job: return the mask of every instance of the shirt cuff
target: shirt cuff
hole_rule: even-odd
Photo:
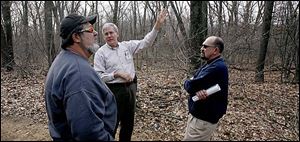
[[[114,75],[115,71],[113,71],[113,72],[109,74],[110,78],[110,80],[114,80],[115,79]]]
[[[154,32],[156,34],[160,31],[158,30],[153,27],[152,32]]]

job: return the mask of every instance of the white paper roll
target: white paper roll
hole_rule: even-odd
[[[221,90],[220,86],[217,84],[211,87],[206,90],[207,94],[210,95],[215,93]]]
[[[196,95],[192,97],[192,99],[194,102],[199,100],[199,99]]]
[[[221,90],[220,86],[217,84],[207,89],[206,91],[208,95],[208,96],[217,92]],[[192,97],[192,99],[194,102],[199,100],[200,99],[196,96],[198,95],[196,95]]]

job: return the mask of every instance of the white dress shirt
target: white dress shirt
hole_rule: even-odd
[[[107,44],[103,45],[95,54],[94,59],[94,67],[95,71],[99,74],[102,80],[107,83],[122,83],[127,82],[122,78],[114,78],[114,72],[118,71],[122,71],[130,74],[131,77],[134,78],[135,74],[133,55],[143,48],[148,47],[152,45],[159,31],[153,28],[142,40],[134,40],[119,42],[117,47],[113,48]]]

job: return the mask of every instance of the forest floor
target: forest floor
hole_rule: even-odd
[[[229,101],[227,113],[220,121],[217,129],[213,136],[212,140],[245,141],[267,140],[286,141],[299,141],[299,84],[280,83],[280,76],[279,72],[265,72],[265,83],[254,83],[254,71],[242,71],[229,68],[229,84]],[[137,107],[135,118],[135,125],[132,140],[137,141],[177,141],[182,140],[186,124],[188,112],[187,109],[187,94],[182,87],[182,83],[186,77],[183,73],[174,69],[154,68],[149,67],[137,72],[138,78]],[[1,141],[46,141],[51,140],[48,130],[43,93],[45,73],[26,75],[19,75],[23,72],[17,71],[8,73],[1,68]]]

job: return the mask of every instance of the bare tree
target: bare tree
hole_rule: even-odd
[[[137,3],[135,0],[131,5],[133,20],[131,31],[134,39],[137,39],[137,11],[140,11],[137,8]],[[140,69],[142,65],[141,66],[142,62],[142,59],[139,58],[139,54],[136,54],[135,57],[136,57],[135,60],[135,64],[134,64],[138,71]]]
[[[61,8],[59,2],[60,4],[60,1],[56,1],[53,3],[54,2],[50,3],[52,6],[52,12],[54,16],[54,23],[53,28],[54,26],[56,30],[51,30],[54,32],[52,32],[54,40],[55,41],[60,41],[60,35],[59,37],[60,31],[60,24],[61,18],[60,20],[59,12]],[[59,42],[53,42],[54,53],[57,53],[58,52],[60,48],[59,46]]]
[[[32,63],[36,65],[39,63],[42,64],[46,64],[42,62],[45,60],[39,60],[43,57],[46,57],[40,53],[45,53],[44,50],[45,50],[44,45],[44,30],[42,29],[43,27],[43,23],[39,23],[42,21],[41,17],[41,13],[40,9],[42,2],[34,1],[30,1],[28,4],[29,12],[30,16],[27,18],[31,18],[32,24],[32,26],[29,26],[28,30],[29,32],[28,39],[30,42],[31,43],[29,48],[31,52],[31,60],[33,61]]]
[[[150,2],[148,1],[146,1],[147,6],[148,4],[148,9],[149,9],[152,15],[150,22],[151,23],[153,23],[156,18],[156,13],[155,15],[156,12],[155,11],[150,4]],[[151,26],[152,26],[152,25],[151,24]]]
[[[38,13],[40,13],[40,10],[42,5],[42,1],[35,1],[35,6],[37,13],[37,18],[39,22],[38,26],[39,24],[39,30],[41,34],[42,36],[43,34],[43,24],[41,16],[42,15]]]
[[[1,37],[1,67],[4,67],[5,66],[5,62],[3,61],[7,60],[6,57],[7,59],[6,51],[5,53],[5,48],[7,48],[6,34],[5,33],[2,25],[2,21],[1,23],[1,34],[2,32]]]
[[[273,7],[274,1],[265,1],[265,7],[263,19],[263,25],[261,38],[259,55],[257,62],[255,81],[260,82],[264,82],[264,69],[265,61],[267,50],[270,33],[271,24]]]
[[[149,5],[148,3],[150,2],[146,1],[144,3],[144,11],[142,19],[143,17],[143,19],[141,23],[141,33],[142,35],[146,34],[146,21],[148,5]],[[136,54],[137,59],[138,61],[138,57],[141,55],[141,62],[143,61],[144,57],[147,57],[148,58],[148,51],[147,49],[143,52],[142,53],[142,54]],[[147,66],[149,62],[148,63],[148,59],[147,58],[146,61]],[[143,64],[141,63],[140,63],[141,65]]]
[[[66,9],[64,5],[66,4],[63,4],[67,2],[63,1],[58,1],[59,9],[59,13],[60,19],[63,19],[64,18],[64,14],[65,10]]]
[[[1,13],[3,14],[4,26],[4,32],[0,35],[5,34],[7,46],[1,47],[4,56],[3,59],[3,65],[6,69],[8,71],[12,71],[15,64],[14,57],[13,47],[13,43],[12,39],[13,35],[11,21],[11,11],[10,9],[11,5],[11,1],[1,1]]]
[[[114,5],[113,16],[113,23],[117,25],[115,26],[118,26],[118,8],[119,10],[118,5],[119,1],[115,1]]]
[[[53,28],[52,21],[52,16],[53,2],[51,1],[45,1],[45,36],[46,42],[45,42],[47,50],[48,58],[48,67],[50,67],[56,55],[55,54],[54,37],[52,32]]]
[[[252,70],[256,68],[257,61],[248,57],[258,56],[258,50],[262,26],[264,8],[265,2],[261,1],[214,1],[207,4],[209,19],[204,20],[200,20],[203,13],[203,7],[201,12],[192,16],[192,10],[196,6],[194,2],[166,1],[132,1],[128,2],[122,1],[99,2],[93,1],[89,2],[71,1],[55,1],[52,10],[51,35],[49,35],[49,26],[44,27],[49,18],[44,16],[44,1],[13,1],[11,5],[11,22],[12,38],[4,37],[8,34],[7,32],[5,16],[9,12],[3,12],[3,1],[1,4],[2,24],[2,41],[12,40],[13,46],[13,50],[14,62],[19,63],[19,61],[28,60],[37,62],[20,62],[22,63],[39,63],[43,65],[47,62],[50,55],[54,56],[57,51],[60,44],[59,31],[60,22],[67,13],[75,12],[87,16],[91,14],[97,13],[99,18],[95,24],[95,29],[100,33],[100,26],[96,24],[102,24],[102,20],[112,21],[117,19],[117,23],[120,29],[120,39],[124,40],[140,38],[148,32],[155,22],[158,13],[162,7],[170,6],[169,16],[167,22],[156,39],[157,44],[152,45],[161,47],[158,52],[157,48],[147,48],[137,55],[135,59],[137,66],[142,67],[144,60],[148,66],[153,63],[162,56],[164,57],[173,55],[168,53],[174,53],[177,54],[171,57],[179,59],[181,63],[180,67],[187,71],[190,61],[201,63],[199,59],[198,55],[191,53],[198,53],[196,48],[204,41],[200,36],[202,33],[215,34],[223,37],[227,44],[224,56],[230,65],[235,65],[235,67],[246,67],[247,70]],[[276,1],[274,4],[273,24],[268,45],[273,48],[268,49],[265,59],[265,68],[276,67],[281,73],[281,81],[296,81],[299,77],[299,56],[298,52],[299,48],[299,2],[291,1]],[[4,61],[5,56],[3,48],[10,46],[4,46],[5,42],[1,42],[1,61]],[[192,39],[194,50],[187,45]],[[103,40],[99,34],[99,41]],[[209,22],[209,26],[203,26]],[[4,62],[2,62],[1,66],[5,66]],[[46,40],[46,36],[51,38]],[[195,21],[195,25],[191,24]],[[28,46],[28,50],[24,49]],[[52,39],[54,35],[54,42]],[[188,53],[190,49],[192,52]]]
[[[137,3],[135,0],[131,6],[132,6],[132,13],[133,17],[131,18],[133,18],[132,29],[132,34],[134,39],[138,38],[137,37],[137,10],[138,12],[137,7]]]
[[[274,34],[272,34],[274,40],[277,47],[275,51],[271,51],[273,55],[271,57],[276,59],[276,57],[280,59],[280,62],[275,62],[273,66],[274,67],[281,71],[281,82],[291,82],[295,83],[300,78],[297,78],[297,70],[300,71],[297,67],[299,63],[299,12],[298,14],[299,8],[299,1],[298,3],[298,7],[296,2],[288,1],[279,1],[281,2],[276,2],[276,5],[274,7],[278,12],[275,13],[274,17],[276,17],[274,21],[274,26],[275,28],[273,30]],[[274,53],[278,53],[277,56],[273,57]],[[296,71],[295,73],[295,69],[296,67]]]
[[[98,1],[96,1],[96,4],[95,13],[92,14],[97,14],[97,19],[95,24],[94,24],[96,28],[95,29],[98,33],[102,33],[101,28],[100,30],[100,25],[102,22],[102,17],[101,19],[98,11]],[[97,38],[98,36],[98,43],[101,39],[101,34],[98,34]]]
[[[29,27],[28,22],[28,1],[24,1],[22,2],[23,4],[23,18],[22,16],[23,22],[23,34],[24,40],[25,44],[24,42],[25,54],[26,58],[25,60],[27,64],[30,60],[29,43],[28,31]]]
[[[299,52],[299,24],[297,24],[297,27],[295,31],[296,31],[295,38],[296,39],[298,39],[298,41],[294,42],[296,43],[296,52],[297,50],[296,55],[297,53],[296,58],[296,73],[295,77],[296,83],[299,83],[300,73],[300,68],[299,63],[300,57],[299,59],[299,54],[298,50]],[[298,132],[299,130],[299,109],[297,115],[298,113]],[[297,23],[299,23],[299,14],[298,12],[298,16],[296,22]]]
[[[263,5],[263,1],[257,1],[257,5],[258,9],[257,15],[255,19],[255,25],[258,25],[261,19],[262,15],[262,11],[264,6]]]
[[[249,23],[251,15],[252,8],[251,10],[252,1],[246,1],[246,6],[244,7],[243,22],[244,25],[248,26],[250,22]]]
[[[218,16],[218,29],[217,33],[219,34],[217,34],[220,38],[222,34],[222,25],[223,27],[222,20],[222,1],[219,1]]]
[[[171,1],[170,0],[170,4],[174,12],[178,22],[179,28],[181,32],[182,36],[183,34],[184,39],[188,39],[188,34],[187,36],[186,30],[184,26],[184,24],[180,14],[179,14],[177,9],[175,7],[174,2],[176,3],[176,1]]]
[[[226,26],[228,27],[226,29],[228,30],[225,32],[231,34],[228,36],[232,36],[231,32],[232,33],[236,33],[238,29],[237,30],[238,24],[238,20],[239,22],[238,16],[239,12],[238,14],[239,1],[232,1],[231,3],[228,1],[224,1],[224,3],[223,3],[226,8],[227,6],[227,12],[228,18],[229,18]],[[225,17],[226,16],[222,17],[225,18]]]
[[[33,9],[32,5],[29,5],[29,9],[31,9],[29,12],[31,19],[32,17],[33,28],[37,35],[38,34],[39,34],[38,26],[37,19],[37,15],[36,15],[34,10]]]
[[[191,43],[193,43],[193,45],[189,47],[191,49],[189,57],[191,61],[191,67],[189,72],[191,73],[195,71],[201,64],[200,55],[200,46],[205,39],[207,35],[207,1],[191,1],[191,11],[190,16],[191,20],[190,29],[190,33]]]

